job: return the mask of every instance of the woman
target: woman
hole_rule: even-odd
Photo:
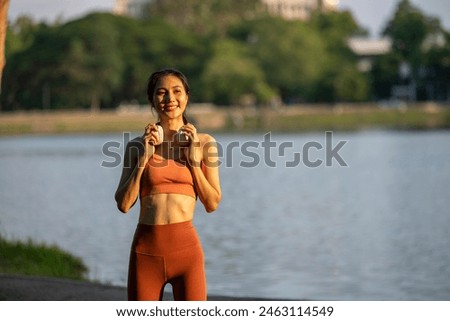
[[[139,196],[140,202],[139,222],[134,237],[130,257],[128,284],[128,300],[161,300],[165,284],[171,283],[175,300],[206,300],[206,283],[203,252],[198,236],[192,223],[197,196],[208,213],[216,209],[221,199],[221,193],[218,168],[218,150],[214,139],[210,135],[197,133],[197,129],[186,121],[184,114],[188,103],[190,90],[185,76],[179,71],[172,69],[165,69],[151,74],[147,89],[148,100],[160,119],[157,124],[148,124],[143,135],[132,140],[126,146],[123,171],[115,196],[118,207],[123,213],[127,213]],[[188,146],[177,143],[179,136],[188,139]]]

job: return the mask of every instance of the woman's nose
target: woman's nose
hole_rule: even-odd
[[[171,94],[170,92],[166,94],[165,99],[168,103],[169,102],[172,101],[173,97],[174,97],[172,93]]]

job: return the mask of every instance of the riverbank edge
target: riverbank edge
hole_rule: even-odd
[[[29,276],[0,274],[0,300],[3,301],[127,301],[127,291],[125,287],[116,286],[86,281],[46,277]],[[227,296],[215,295],[208,295],[208,301],[291,301],[283,299],[274,299],[250,297]],[[163,301],[173,301],[173,295],[165,291]]]
[[[2,253],[4,257],[3,265],[0,270],[0,301],[122,301],[127,300],[127,292],[126,287],[104,284],[86,279],[83,276],[87,269],[81,259],[55,246],[50,246],[43,244],[37,244],[33,242],[8,241],[0,236]],[[235,297],[215,295],[208,295],[208,301],[269,301],[274,299],[268,299],[244,297]],[[163,301],[174,301],[171,293],[165,292]],[[61,272],[60,264],[68,265]],[[22,267],[16,267],[19,262]]]
[[[199,104],[190,106],[187,112],[188,119],[202,131],[211,132],[233,132],[237,133],[260,132],[306,132],[324,130],[349,131],[373,129],[418,130],[450,129],[450,103],[441,104],[432,102],[412,104],[401,104],[390,106],[369,103],[365,104],[309,105],[286,106],[277,108],[234,107],[221,108],[216,106]],[[156,122],[156,115],[152,114],[148,107],[135,106],[113,110],[94,112],[78,110],[54,111],[6,112],[0,112],[0,136],[48,134],[93,134],[127,132],[140,132],[150,122]]]

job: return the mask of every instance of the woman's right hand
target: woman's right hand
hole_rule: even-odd
[[[144,167],[148,160],[153,154],[155,150],[155,146],[157,146],[161,144],[163,140],[158,129],[159,126],[155,124],[149,123],[145,128],[144,134],[142,136],[143,147],[144,149],[143,158],[140,159],[140,165]]]
[[[160,136],[159,128],[158,130],[159,125],[154,124],[150,123],[145,127],[145,131],[142,137],[144,142],[151,145],[156,146],[161,144],[163,139],[164,138]]]

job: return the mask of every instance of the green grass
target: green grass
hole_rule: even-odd
[[[433,108],[421,107],[409,107],[405,109],[384,109],[362,105],[360,109],[350,106],[342,108],[303,108],[291,109],[287,107],[278,111],[270,109],[260,109],[253,113],[247,114],[243,111],[241,121],[237,123],[233,122],[232,115],[223,109],[217,109],[216,116],[225,117],[222,127],[208,127],[210,114],[197,113],[193,119],[207,127],[200,129],[207,131],[238,132],[277,131],[282,132],[301,132],[323,130],[348,131],[366,129],[393,129],[406,130],[450,128],[450,108],[446,105],[437,105]],[[141,132],[148,121],[155,121],[150,114],[120,114],[110,111],[92,114],[88,112],[76,111],[78,112],[69,112],[0,113],[0,135],[86,133],[99,133],[133,131]]]
[[[8,274],[53,277],[74,279],[79,280],[85,280],[84,275],[88,271],[82,260],[62,250],[55,246],[49,246],[41,244],[36,244],[30,241],[26,242],[14,241],[8,241],[0,236],[0,273]]]
[[[450,110],[445,110],[434,113],[427,112],[423,110],[417,110],[411,109],[406,111],[396,110],[378,110],[367,112],[337,113],[323,113],[288,116],[284,115],[274,115],[259,125],[265,130],[282,131],[286,132],[293,131],[335,130],[342,130],[346,131],[376,128],[387,129],[410,130],[450,128]],[[257,128],[257,123],[248,122],[246,125],[250,128],[253,126]]]
[[[0,124],[0,135],[12,135],[20,133],[21,134],[27,134],[32,133],[32,129],[30,125],[28,124],[9,124],[5,122],[5,123]]]

